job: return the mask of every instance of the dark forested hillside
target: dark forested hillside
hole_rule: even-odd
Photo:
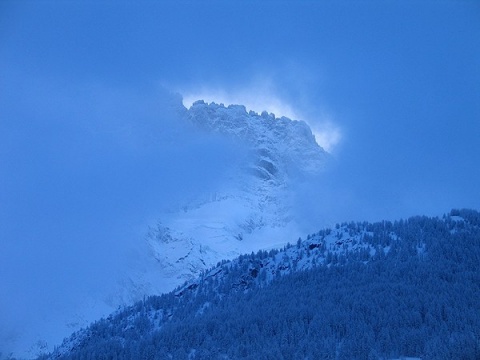
[[[415,217],[395,222],[365,223],[346,223],[321,231],[280,250],[242,256],[234,261],[224,262],[204,274],[196,281],[188,283],[169,294],[151,297],[96,322],[86,329],[74,334],[52,353],[43,357],[50,359],[388,359],[406,356],[428,359],[480,359],[480,213],[472,210],[454,210],[442,218]]]

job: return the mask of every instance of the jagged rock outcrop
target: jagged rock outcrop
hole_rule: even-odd
[[[242,253],[282,245],[299,234],[290,210],[290,197],[293,186],[292,179],[300,174],[304,176],[320,171],[324,167],[329,155],[317,144],[310,128],[305,122],[293,120],[284,117],[276,118],[274,114],[247,112],[245,107],[240,105],[231,105],[227,107],[214,103],[208,104],[203,101],[196,101],[182,116],[186,122],[203,132],[217,135],[246,147],[249,155],[239,163],[235,163],[225,171],[228,175],[218,188],[214,195],[206,194],[201,198],[179,206],[180,211],[162,214],[157,224],[153,224],[146,239],[151,253],[158,263],[159,279],[172,276],[179,282],[193,278],[222,259],[230,259]]]

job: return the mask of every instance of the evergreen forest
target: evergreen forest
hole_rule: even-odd
[[[344,223],[308,236],[278,250],[261,251],[220,263],[196,280],[185,284],[170,293],[146,298],[109,316],[74,334],[50,354],[43,355],[39,359],[245,359],[353,359],[366,360],[411,357],[427,360],[457,359],[480,360],[480,212],[465,210],[454,210],[442,217],[419,216],[393,222],[364,223]]]

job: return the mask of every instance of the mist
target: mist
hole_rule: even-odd
[[[480,123],[471,122],[467,113],[455,123],[451,123],[446,119],[432,123],[428,121],[419,121],[414,116],[410,119],[400,118],[404,114],[386,111],[381,105],[366,114],[353,110],[356,116],[337,116],[337,124],[342,130],[342,139],[334,148],[331,154],[332,158],[323,171],[296,183],[294,209],[297,218],[311,231],[316,231],[315,224],[325,224],[329,226],[346,221],[366,221],[399,220],[418,215],[441,216],[454,208],[477,208],[480,203],[479,193],[474,189],[480,180],[480,170],[475,164],[479,161],[480,151],[477,139],[480,134]],[[370,117],[380,118],[384,117],[383,121],[371,122]],[[351,107],[345,102],[345,108]]]
[[[242,156],[241,150],[220,139],[195,130],[181,116],[184,109],[180,96],[159,88],[135,92],[85,84],[82,88],[62,87],[57,84],[26,81],[16,85],[17,99],[4,99],[2,105],[5,109],[0,136],[1,147],[0,226],[1,249],[0,256],[0,272],[2,276],[0,287],[0,348],[9,350],[10,342],[27,333],[37,332],[39,337],[48,338],[46,320],[75,313],[75,309],[96,305],[87,303],[113,290],[143,242],[149,225],[159,214],[217,186],[228,167]],[[97,311],[99,317],[105,309],[100,307]]]

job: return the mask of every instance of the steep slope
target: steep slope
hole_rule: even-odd
[[[194,125],[201,133],[214,134],[223,139],[242,148],[246,155],[224,169],[224,176],[215,188],[181,204],[171,211],[160,215],[157,222],[151,226],[147,238],[149,250],[157,264],[151,264],[151,270],[145,270],[143,274],[156,273],[156,280],[139,277],[133,281],[137,284],[143,282],[154,293],[171,289],[171,284],[177,285],[186,280],[194,278],[202,271],[225,259],[230,259],[243,253],[280,246],[301,233],[290,209],[292,192],[296,179],[314,174],[324,168],[329,156],[316,142],[308,125],[301,121],[294,121],[284,117],[276,118],[273,114],[249,112],[241,105],[222,106],[214,103],[208,104],[197,100],[190,109],[182,114],[184,121]]]
[[[119,359],[155,358],[192,359],[280,358],[377,359],[390,359],[406,356],[424,359],[477,359],[480,354],[480,273],[478,266],[480,255],[480,213],[472,210],[456,210],[441,218],[416,217],[395,222],[342,224],[333,229],[322,230],[281,250],[263,251],[222,263],[168,294],[148,298],[95,323],[88,328],[72,335],[48,359],[95,358],[96,354]]]

